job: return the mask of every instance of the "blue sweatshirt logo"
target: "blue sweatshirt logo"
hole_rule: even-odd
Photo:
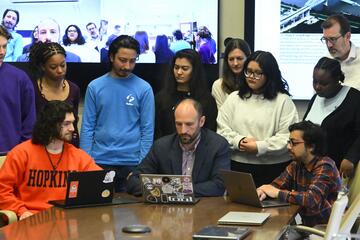
[[[131,95],[133,94],[129,94],[126,98],[126,105],[133,106],[134,105],[133,101],[136,99]]]

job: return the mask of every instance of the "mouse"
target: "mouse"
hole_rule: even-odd
[[[151,228],[145,225],[138,224],[134,224],[132,225],[128,225],[123,227],[122,230],[123,232],[128,233],[144,233],[151,232]]]

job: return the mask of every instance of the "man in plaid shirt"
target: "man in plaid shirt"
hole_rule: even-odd
[[[334,161],[325,155],[326,146],[325,135],[320,126],[316,125],[309,121],[303,121],[289,126],[290,136],[287,147],[291,157],[294,161],[288,165],[284,172],[269,185],[263,185],[257,189],[258,195],[261,201],[267,197],[276,198],[280,200],[299,205],[302,207],[299,213],[302,219],[304,225],[312,226],[316,224],[327,223],[331,212],[331,208],[337,197],[337,194],[341,187],[341,179],[337,168]]]

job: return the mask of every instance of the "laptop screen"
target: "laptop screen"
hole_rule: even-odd
[[[68,176],[68,184],[65,205],[80,205],[87,204],[104,203],[111,202],[113,197],[113,193],[115,172],[113,171],[102,170],[98,171],[76,172],[70,172]]]

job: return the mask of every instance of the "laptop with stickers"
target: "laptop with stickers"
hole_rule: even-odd
[[[148,174],[141,174],[140,177],[142,186],[143,196],[144,202],[149,203],[172,204],[193,204],[197,203],[200,199],[196,198],[195,199],[192,181],[192,177],[188,175],[170,175]]]
[[[86,207],[106,205],[111,205],[141,202],[135,198],[121,197],[114,197],[114,183],[115,171],[111,170],[101,170],[99,171],[75,172],[71,172],[68,174],[67,183],[66,198],[62,200],[57,200],[49,201],[49,203],[55,206],[65,208],[71,208]]]

